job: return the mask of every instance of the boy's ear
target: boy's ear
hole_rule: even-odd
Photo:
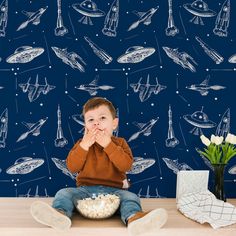
[[[114,118],[113,121],[113,130],[115,130],[117,128],[119,120],[118,118]]]

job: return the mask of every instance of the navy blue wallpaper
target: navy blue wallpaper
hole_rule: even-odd
[[[212,167],[200,157],[195,148],[203,148],[199,136],[203,132],[208,138],[212,134],[225,135],[229,132],[236,134],[235,86],[236,82],[236,2],[232,0],[115,0],[0,0],[0,161],[0,196],[38,196],[42,197],[53,196],[59,189],[69,186],[75,186],[75,176],[66,169],[65,158],[74,144],[83,134],[82,106],[91,96],[102,96],[112,101],[117,109],[120,122],[116,135],[126,138],[136,158],[132,170],[127,173],[132,185],[130,190],[144,197],[175,197],[176,173],[180,170],[203,169],[210,170],[210,189],[213,181]],[[227,197],[236,197],[236,159],[232,159],[226,167],[225,184]]]

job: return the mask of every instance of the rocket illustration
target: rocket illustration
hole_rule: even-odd
[[[5,31],[7,25],[8,17],[8,0],[3,0],[0,4],[0,37],[5,37],[6,34]]]
[[[5,148],[6,144],[5,140],[6,140],[7,135],[8,131],[8,109],[6,108],[2,113],[0,117],[0,148]]]
[[[28,131],[24,133],[20,136],[16,142],[22,141],[23,140],[27,138],[29,134],[31,134],[35,136],[38,136],[40,133],[40,129],[43,124],[47,121],[48,117],[47,117],[43,119],[40,119],[38,122],[34,123],[30,123],[22,122],[22,124],[26,126],[28,129]]]
[[[151,134],[151,130],[155,123],[158,121],[159,117],[155,118],[157,119],[151,119],[149,122],[145,123],[140,123],[134,122],[135,125],[139,127],[140,130],[132,135],[129,139],[128,142],[129,142],[137,138],[138,138],[139,135],[143,133],[143,135],[148,136]]]
[[[140,23],[142,23],[146,25],[149,25],[151,23],[151,19],[155,12],[158,10],[159,6],[157,6],[157,7],[149,9],[147,12],[141,12],[133,11],[133,13],[137,15],[140,18],[132,24],[128,29],[127,31],[130,31],[138,27]]]
[[[22,11],[22,13],[26,15],[29,18],[18,27],[17,31],[21,30],[27,27],[29,23],[33,22],[32,23],[32,24],[37,25],[40,23],[40,18],[45,11],[47,10],[48,6],[44,7],[46,8],[41,8],[35,12],[30,12]]]

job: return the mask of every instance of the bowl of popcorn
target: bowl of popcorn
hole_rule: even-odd
[[[77,205],[76,207],[77,209],[81,215],[87,218],[94,219],[104,219],[112,216],[116,211],[119,207],[120,203],[120,199],[117,195],[111,194],[107,194],[105,195],[101,194],[95,195],[97,194],[93,194],[91,198],[86,198],[77,201]]]

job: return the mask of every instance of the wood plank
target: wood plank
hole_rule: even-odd
[[[72,227],[69,231],[62,233],[38,223],[30,216],[30,206],[33,201],[37,200],[41,200],[50,204],[51,204],[53,198],[0,198],[0,236],[29,236],[29,234],[35,236],[93,236],[105,235],[110,236],[128,236],[127,228],[117,215],[105,220],[90,220],[82,217],[75,213],[72,220]],[[214,236],[233,236],[236,232],[236,224],[216,230],[212,229],[209,224],[204,224],[202,225],[183,216],[176,208],[176,204],[175,199],[165,198],[160,198],[156,199],[140,199],[144,210],[150,210],[161,207],[166,209],[168,213],[168,221],[162,230],[161,228],[156,235],[161,236],[188,236],[203,236],[207,235]],[[228,201],[236,206],[236,199],[229,199]]]

